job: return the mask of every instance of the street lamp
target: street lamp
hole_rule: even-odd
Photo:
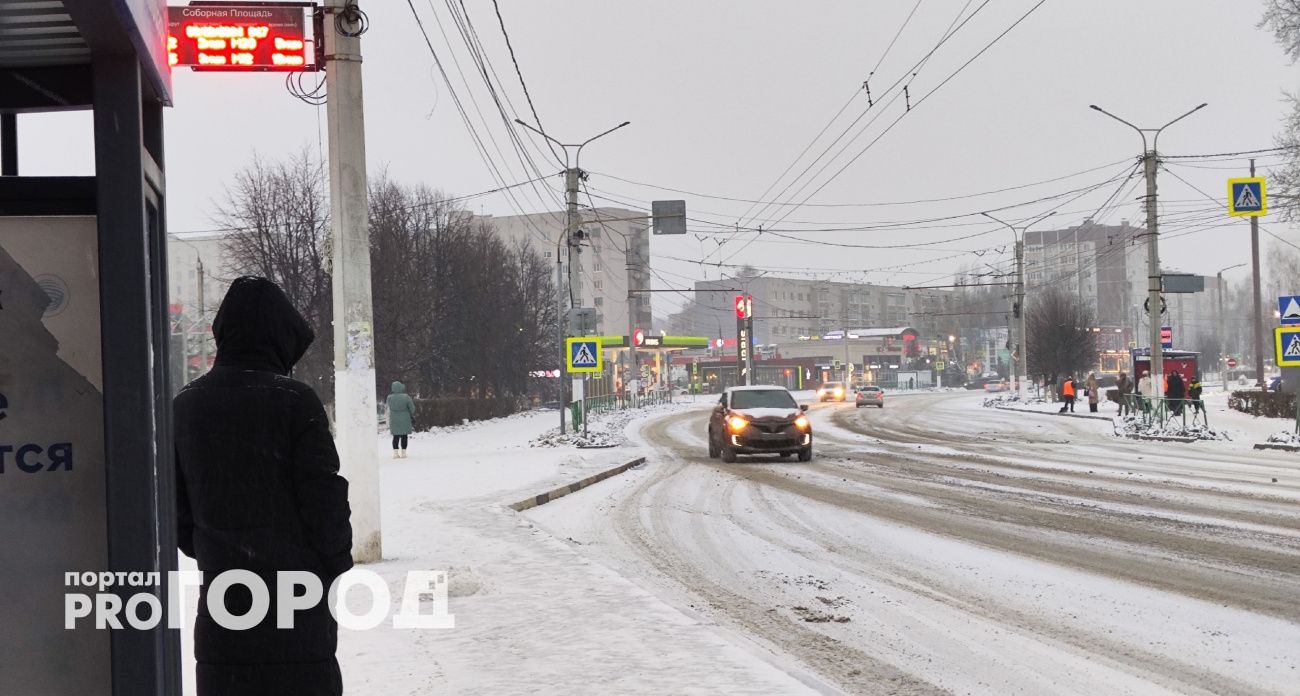
[[[1141,128],[1095,105],[1090,105],[1091,108],[1137,131],[1143,142],[1143,160],[1146,183],[1146,202],[1148,245],[1148,312],[1153,311],[1160,315],[1162,281],[1159,263],[1157,217],[1157,193],[1156,178],[1158,162],[1157,153],[1158,137],[1163,130],[1205,107],[1207,103],[1203,103],[1158,128]],[[1160,340],[1161,321],[1151,320],[1150,325],[1150,371],[1153,396],[1161,397],[1163,365],[1163,352]],[[1147,132],[1154,133],[1148,148]]]
[[[563,369],[568,357],[565,353],[565,334],[566,313],[564,273],[560,250],[561,242],[567,238],[568,245],[575,260],[570,263],[569,273],[570,279],[568,291],[569,301],[576,307],[580,306],[580,290],[576,297],[573,291],[575,267],[580,267],[578,244],[579,239],[578,190],[580,175],[580,157],[582,149],[588,144],[631,123],[626,121],[578,144],[565,144],[533,126],[517,118],[515,122],[558,146],[564,151],[567,207],[566,228],[556,241],[558,323],[558,342],[561,355],[561,369],[560,390],[561,394],[560,425],[561,434],[565,433],[565,405],[568,401],[568,387],[563,375]],[[569,158],[570,148],[576,148],[572,167]],[[629,325],[635,319],[629,311]],[[584,429],[587,421],[584,415]],[[634,357],[632,363],[635,368]]]
[[[1223,321],[1226,317],[1223,313],[1223,274],[1235,268],[1242,268],[1248,264],[1240,263],[1220,270],[1217,274],[1218,282],[1218,316],[1219,352],[1219,371],[1223,376],[1223,390],[1227,391],[1227,359],[1229,355],[1227,351],[1227,331],[1223,325]]]
[[[1028,346],[1025,301],[1026,297],[1024,273],[1024,237],[1030,227],[1054,215],[1056,211],[1051,211],[1018,228],[986,212],[982,215],[1011,229],[1015,243],[1015,252],[1017,271],[1015,313],[1018,325],[1014,332],[1020,342],[1011,342],[1017,347],[1017,354],[1013,362],[1014,372],[1018,372],[1018,392],[1022,401],[1028,400],[1027,351]]]

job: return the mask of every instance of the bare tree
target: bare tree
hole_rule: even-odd
[[[1034,302],[1029,306],[1026,318],[1028,337],[1028,371],[1055,384],[1058,378],[1068,375],[1076,375],[1096,367],[1098,359],[1097,337],[1091,329],[1096,320],[1090,308],[1076,297],[1057,288],[1051,288],[1035,295]]]
[[[1276,40],[1293,60],[1300,59],[1300,0],[1266,0],[1264,15],[1260,22],[1258,27],[1273,31]]]
[[[231,231],[224,244],[230,268],[240,274],[266,277],[279,284],[316,333],[316,341],[295,369],[295,376],[313,386],[325,401],[332,401],[333,370],[331,310],[332,305],[327,244],[329,217],[322,167],[306,150],[288,160],[271,163],[256,157],[250,167],[238,173],[233,184],[226,189],[224,202],[214,221]]]
[[[1287,98],[1291,104],[1291,110],[1283,122],[1283,127],[1275,139],[1276,146],[1287,149],[1283,165],[1271,169],[1269,183],[1270,189],[1269,196],[1271,205],[1285,220],[1300,220],[1300,97],[1288,93]],[[1294,62],[1300,58],[1300,0],[1266,0],[1264,14],[1258,26],[1272,32],[1277,42]]]

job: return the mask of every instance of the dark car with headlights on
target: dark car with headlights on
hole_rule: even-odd
[[[774,454],[782,457],[797,455],[799,461],[806,462],[812,460],[812,433],[805,406],[800,406],[787,389],[775,386],[745,386],[726,389],[711,414],[708,427],[708,448],[710,458],[720,457],[727,463],[736,462],[737,455]]]

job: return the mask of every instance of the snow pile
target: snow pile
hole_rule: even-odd
[[[1284,431],[1270,435],[1267,439],[1267,442],[1273,444],[1280,444],[1300,446],[1300,436],[1291,431]]]
[[[641,408],[616,410],[589,414],[586,437],[579,428],[576,432],[569,428],[562,435],[557,428],[542,434],[529,444],[533,447],[576,447],[583,448],[620,446],[626,443],[625,430],[633,420],[647,416],[676,411],[691,406],[692,401],[653,405]]]
[[[989,408],[993,408],[1016,405],[1039,405],[1049,403],[1049,402],[1039,397],[1031,396],[1024,400],[1021,399],[1018,393],[1010,392],[1005,393],[1000,393],[996,396],[985,398],[983,402],[983,406]]]
[[[1184,427],[1180,420],[1171,420],[1165,424],[1154,422],[1148,423],[1138,416],[1126,416],[1117,422],[1115,428],[1115,435],[1122,437],[1140,436],[1153,437],[1171,437],[1188,438],[1207,441],[1228,441],[1232,439],[1227,431],[1217,430],[1201,425],[1192,425]]]

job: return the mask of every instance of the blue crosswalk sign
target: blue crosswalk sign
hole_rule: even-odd
[[[1275,364],[1280,367],[1300,367],[1300,326],[1283,326],[1275,328]]]
[[[603,371],[603,361],[602,340],[598,337],[574,337],[566,340],[567,371],[571,373],[579,373],[586,372],[597,373]]]
[[[1264,177],[1245,177],[1228,179],[1229,211],[1230,216],[1263,216],[1267,213],[1266,186]]]

